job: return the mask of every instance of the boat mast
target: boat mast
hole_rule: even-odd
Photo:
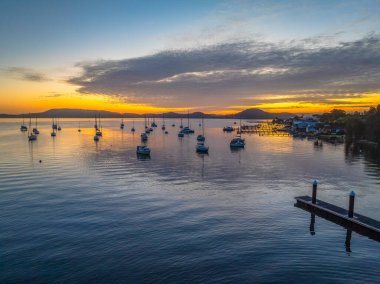
[[[241,139],[241,118],[240,116],[240,121],[239,132],[239,136]]]
[[[28,136],[32,135],[31,134],[31,127],[32,123],[31,119],[31,115],[29,112],[29,119],[30,117],[29,121]]]
[[[204,117],[202,114],[202,134],[204,138]]]

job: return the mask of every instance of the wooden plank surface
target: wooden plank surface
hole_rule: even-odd
[[[316,205],[312,203],[312,198],[309,196],[301,196],[295,198],[297,202],[302,203],[307,206],[320,210],[324,211],[327,213],[334,215],[338,218],[340,218],[344,221],[353,223],[360,226],[364,227],[380,234],[380,222],[371,218],[365,216],[354,212],[354,218],[348,218],[348,210],[326,202],[317,199]]]

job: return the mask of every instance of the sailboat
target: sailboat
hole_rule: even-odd
[[[95,134],[93,139],[95,140],[93,141],[97,141],[95,142],[99,141],[99,136],[96,134]]]
[[[238,130],[239,135],[232,139],[230,143],[230,147],[233,148],[244,148],[245,146],[245,139],[242,138],[241,133],[241,117],[240,119],[240,123],[239,132]]]
[[[79,132],[81,132],[80,122],[79,120],[78,131]]]
[[[56,123],[54,118],[52,118],[52,129],[55,130],[53,129],[57,130],[57,123]]]
[[[148,136],[147,133],[143,133],[145,132],[141,133],[141,140],[142,142],[146,142],[148,140]]]
[[[162,114],[163,123],[162,128],[162,130],[165,130],[166,129],[165,125],[165,121],[164,114]]]
[[[181,120],[180,128],[183,128],[182,117],[181,117],[180,121]]]
[[[39,134],[39,131],[37,127],[37,117],[35,117],[35,128],[33,128],[33,133],[37,135]]]
[[[132,126],[131,131],[134,132],[135,132],[134,121],[133,119],[132,124]]]
[[[151,127],[157,127],[157,125],[155,121],[155,117],[153,115],[153,122],[151,123]]]
[[[148,119],[145,115],[144,119],[145,127],[145,133],[148,134],[149,134],[151,130],[149,129],[152,129],[148,127],[149,123],[149,117]]]
[[[202,135],[198,135],[197,140],[198,141],[196,147],[196,152],[199,153],[208,153],[209,147],[204,144],[205,139],[204,130],[204,121],[202,116]]]
[[[57,117],[57,130],[60,131],[61,131],[62,128],[61,127],[59,124],[59,120]]]
[[[202,119],[202,124],[200,122],[200,125],[202,125],[202,130],[202,134],[199,134],[197,137],[197,141],[201,142],[204,141],[205,141],[204,131],[204,127],[203,116]]]
[[[189,111],[188,114],[188,119],[187,117],[188,122],[187,126],[183,128],[182,132],[186,134],[194,133],[194,130],[191,129],[190,126]]]
[[[33,131],[30,131],[31,127],[31,118],[30,116],[29,124],[29,128],[28,139],[29,141],[33,141],[37,140],[37,136],[34,132],[33,134]]]
[[[122,117],[120,127],[120,129],[124,129],[124,128],[125,124],[124,126],[123,115]]]
[[[24,114],[22,118],[23,120],[22,121],[22,125],[20,127],[20,131],[24,132],[28,130],[28,128],[25,124],[24,118]]]
[[[99,127],[100,128],[96,129],[96,136],[102,136],[102,131],[101,131],[102,129],[101,125],[100,114],[98,117]]]
[[[94,127],[96,131],[98,128],[97,117],[95,113],[95,122]]]

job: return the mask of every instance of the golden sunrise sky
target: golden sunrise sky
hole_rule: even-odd
[[[0,113],[20,113],[44,111],[53,108],[82,108],[134,113],[157,113],[165,111],[203,111],[209,113],[232,113],[248,108],[258,108],[271,112],[287,112],[300,113],[323,112],[338,108],[349,111],[362,110],[380,103],[380,1],[136,1],[0,1]]]

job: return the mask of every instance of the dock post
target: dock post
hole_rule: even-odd
[[[354,210],[355,193],[354,191],[351,191],[349,198],[349,204],[348,217],[353,218]]]
[[[313,183],[312,198],[312,203],[314,204],[316,203],[317,189],[317,182],[315,179]]]

